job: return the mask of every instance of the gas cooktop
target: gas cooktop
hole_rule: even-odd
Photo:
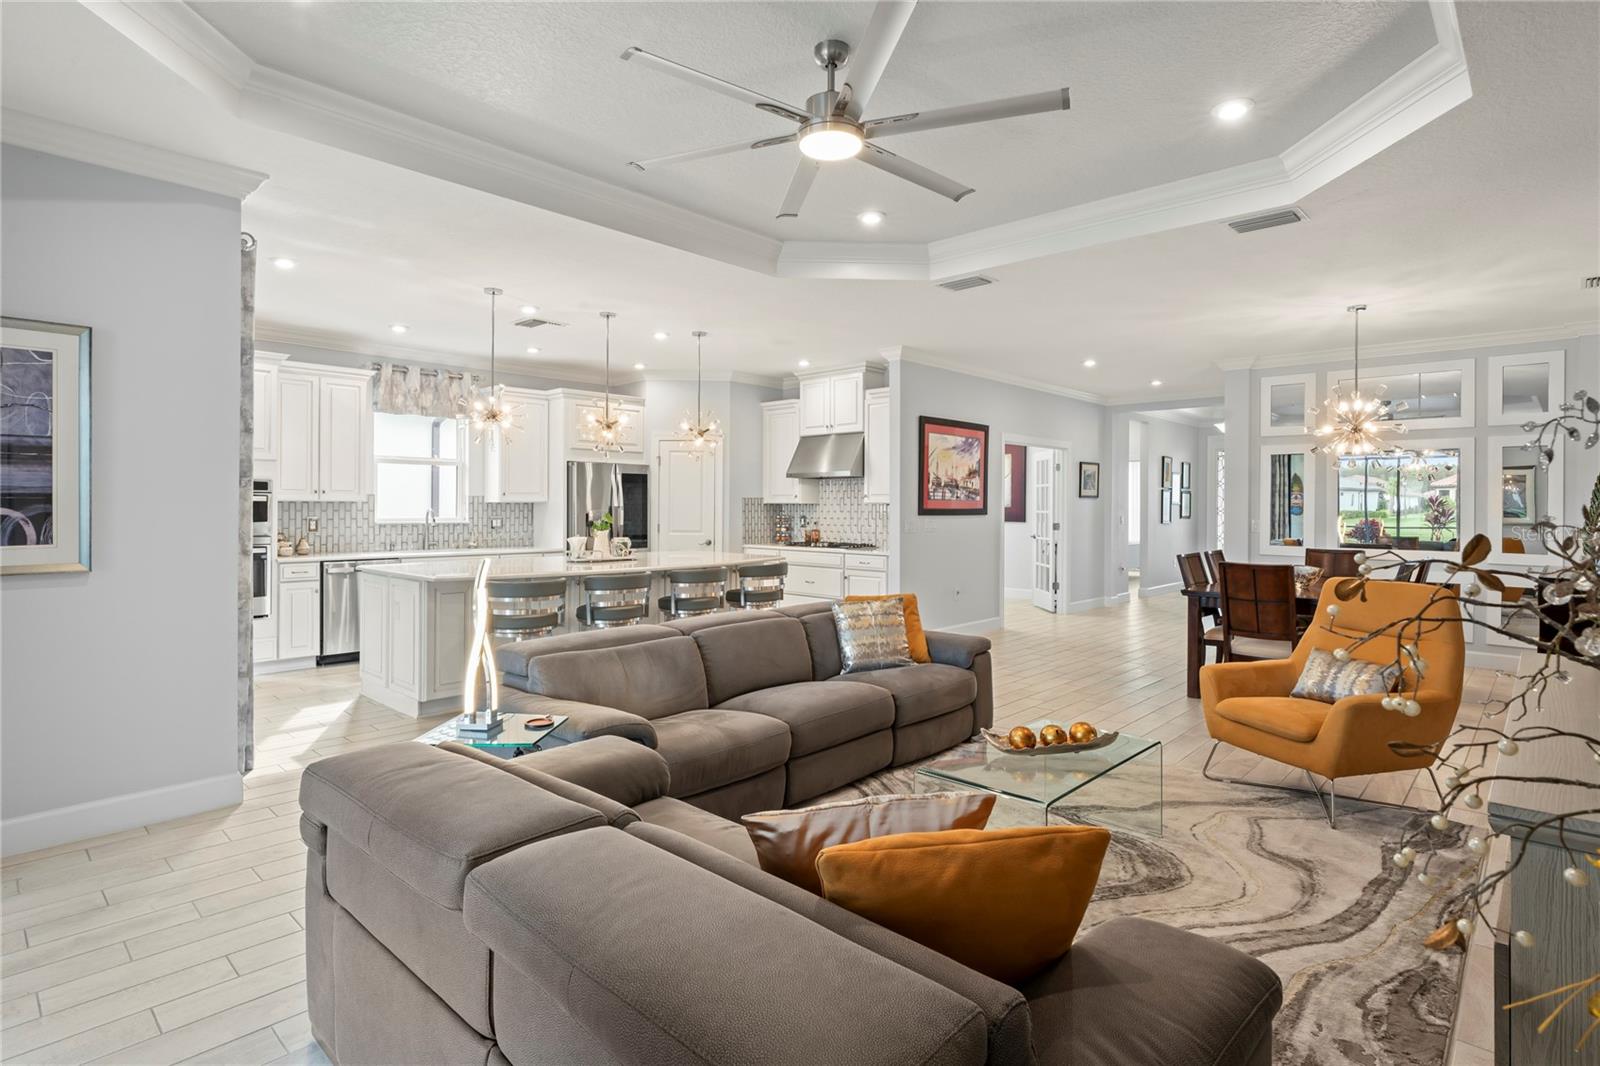
[[[877,550],[877,545],[868,543],[836,541],[822,541],[811,544],[796,543],[790,546],[799,547],[807,547],[852,550]]]

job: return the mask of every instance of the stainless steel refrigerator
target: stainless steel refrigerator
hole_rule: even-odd
[[[610,511],[613,519],[612,535],[628,537],[635,551],[649,548],[648,465],[601,462],[569,462],[567,469],[567,536],[589,536],[591,523]]]

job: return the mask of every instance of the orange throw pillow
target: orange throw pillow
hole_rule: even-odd
[[[921,622],[916,594],[900,594],[882,595],[857,595],[847,596],[844,602],[874,601],[892,599],[899,599],[903,601],[903,605],[908,643],[912,660],[917,663],[927,663],[931,662],[926,636]]]
[[[967,790],[915,795],[877,795],[839,801],[801,809],[758,812],[740,818],[754,845],[761,869],[821,896],[823,892],[816,868],[816,857],[824,848],[888,835],[958,829],[982,829],[987,822],[997,797]]]
[[[816,859],[826,899],[1013,987],[1048,967],[1068,951],[1091,898],[1110,837],[1108,830],[1087,826],[1048,826],[989,830],[958,830],[888,836],[828,847]]]

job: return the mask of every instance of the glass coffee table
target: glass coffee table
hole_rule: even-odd
[[[456,741],[504,759],[511,759],[536,751],[548,736],[568,720],[567,715],[553,715],[548,725],[529,725],[530,715],[507,714],[502,716],[504,727],[500,733],[488,738],[458,732],[457,726],[461,721],[460,717],[450,719],[414,739],[419,742],[436,745],[448,741]]]
[[[1152,836],[1161,836],[1163,826],[1162,749],[1161,742],[1124,733],[1109,745],[1087,751],[1024,755],[999,751],[984,741],[980,752],[940,759],[916,769],[920,783],[934,787],[960,786],[1018,800],[1038,809],[1041,821],[1048,824],[1052,808],[1076,821],[1119,827]],[[1036,733],[1051,719],[1027,723]]]

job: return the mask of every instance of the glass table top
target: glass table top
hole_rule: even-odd
[[[501,732],[490,738],[460,734],[457,729],[460,718],[452,718],[417,738],[419,742],[437,744],[447,741],[456,741],[493,754],[507,754],[520,749],[531,752],[552,732],[567,720],[567,715],[553,715],[549,724],[537,726],[529,725],[530,715],[507,714],[502,716],[504,727]]]
[[[1024,755],[1001,751],[984,742],[982,752],[942,759],[917,769],[919,774],[1045,806],[1051,805],[1135,759],[1160,747],[1159,741],[1123,733],[1109,745],[1087,751]],[[1028,725],[1036,731],[1049,719]]]

